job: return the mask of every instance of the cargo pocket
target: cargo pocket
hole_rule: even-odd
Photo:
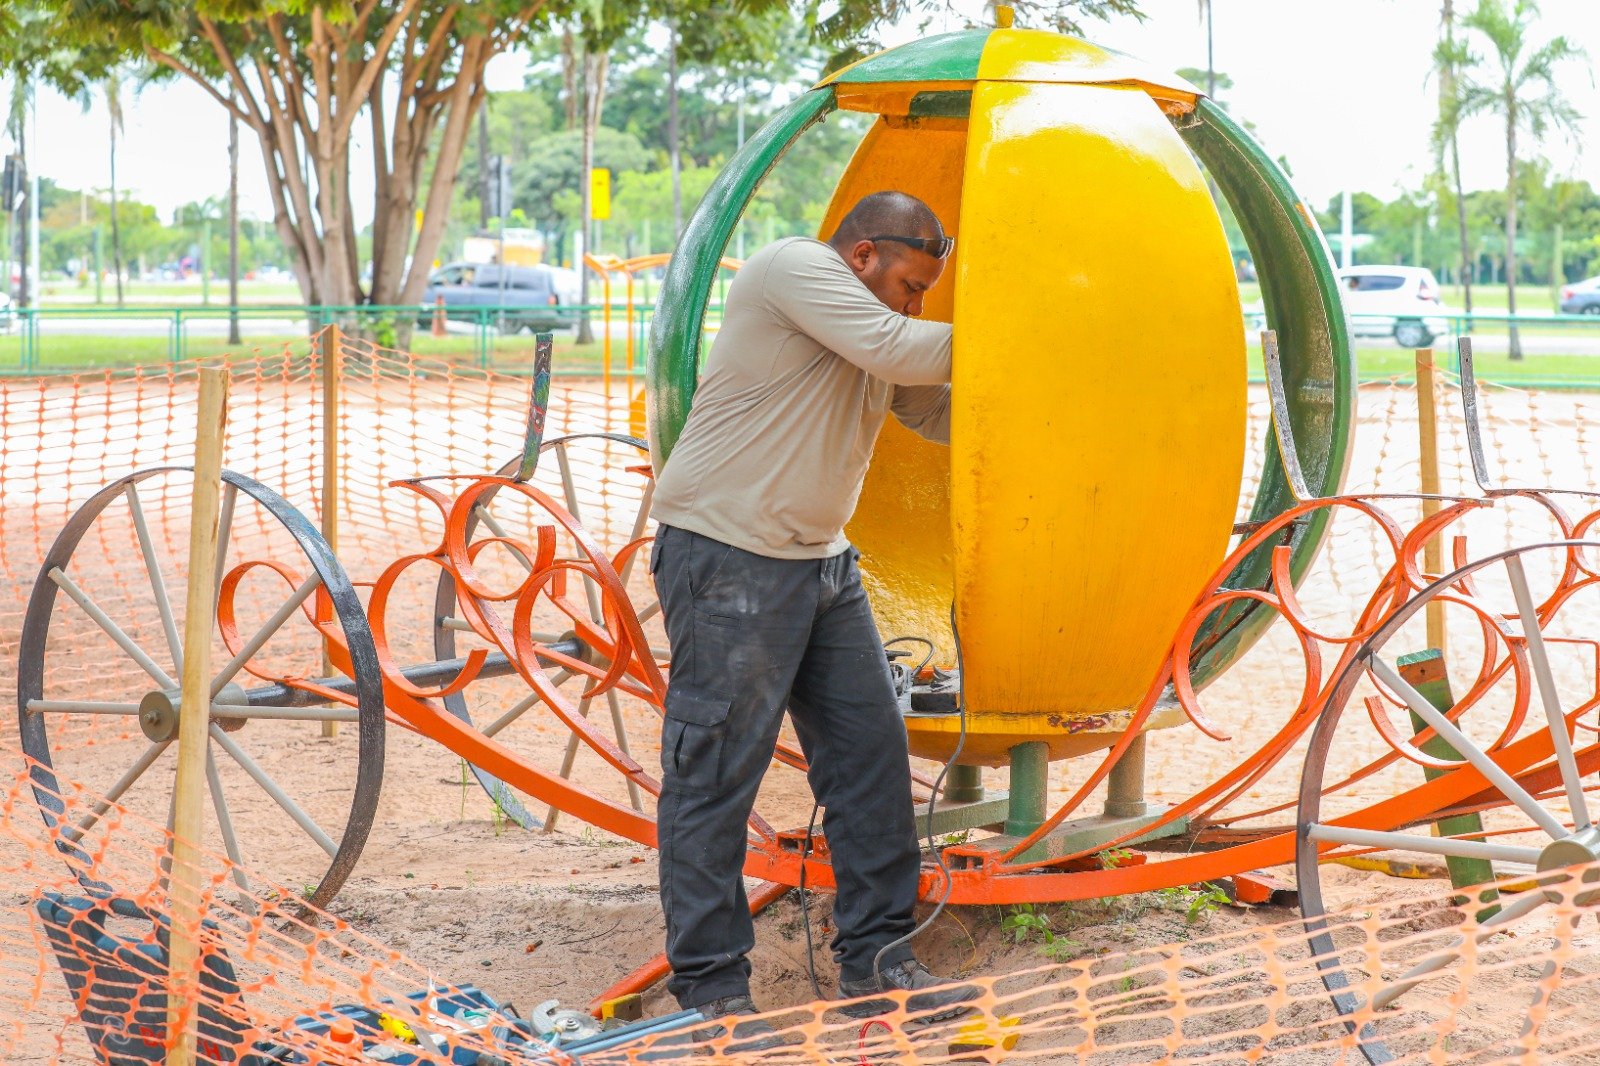
[[[733,698],[690,689],[680,684],[670,686],[665,700],[662,745],[662,766],[666,783],[688,791],[711,794],[718,788],[727,721]]]

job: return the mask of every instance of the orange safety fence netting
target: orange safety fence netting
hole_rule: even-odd
[[[776,1017],[806,1042],[766,1054],[762,1061],[961,1061],[949,1046],[967,1025],[1014,1019],[1000,1030],[966,1034],[970,1044],[1016,1036],[1007,1061],[1365,1062],[1315,974],[1302,925],[1281,915],[1231,918],[1227,932],[1180,922],[1163,941],[1136,934],[1168,900],[1109,909],[1132,948],[984,979],[980,1015],[918,1032],[845,1020],[806,1005]],[[63,982],[39,904],[48,892],[81,897],[80,873],[138,902],[149,916],[169,915],[161,884],[169,761],[154,761],[156,784],[104,804],[133,760],[157,748],[133,718],[101,709],[55,715],[46,745],[66,807],[59,824],[86,827],[76,870],[55,848],[39,815],[15,718],[0,726],[0,751],[13,765],[0,824],[0,1057],[9,1062],[92,1062],[80,1015]],[[528,379],[413,357],[347,337],[340,340],[338,557],[359,585],[397,558],[439,541],[438,512],[388,483],[420,475],[492,472],[519,453],[525,425]],[[0,678],[14,691],[22,621],[45,554],[76,508],[105,485],[138,468],[191,461],[196,365],[172,365],[0,383]],[[469,982],[468,964],[419,937],[426,966],[356,930],[348,909],[314,923],[296,918],[298,901],[327,864],[316,843],[281,815],[274,826],[239,804],[237,855],[208,841],[209,943],[225,947],[241,992],[215,1007],[253,1041],[329,1004],[397,999],[433,983]],[[1592,1007],[1596,938],[1560,887],[1531,923],[1456,952],[1452,966],[1380,1015],[1375,1033],[1400,1061],[1600,1061],[1600,1008]],[[551,866],[641,858],[564,821],[574,856],[516,843],[498,808],[467,792],[453,760],[423,738],[390,728],[384,791],[357,899],[404,895],[420,923],[459,923],[450,906],[496,904],[492,894],[430,905],[406,876],[417,848],[459,849],[461,865],[541,862]],[[232,382],[226,466],[258,480],[319,524],[325,332],[300,345],[228,359]],[[1204,695],[1209,709],[1237,727],[1231,743],[1210,743],[1178,728],[1151,738],[1150,799],[1177,802],[1262,741],[1301,689],[1293,638],[1279,627]],[[324,738],[303,722],[253,722],[231,738],[249,757],[216,761],[217,790],[233,796],[250,786],[247,760],[268,777],[289,781],[307,819],[336,830],[348,815],[361,757],[355,728]],[[1492,465],[1519,484],[1584,486],[1600,461],[1586,432],[1593,397],[1493,389],[1484,397]],[[1463,918],[1439,882],[1393,894],[1365,882],[1337,895],[1336,941],[1352,977],[1395,974],[1447,943]],[[166,646],[163,618],[152,608],[143,547],[130,511],[91,528],[68,568],[85,594],[143,648]],[[629,541],[641,498],[640,454],[622,443],[595,440],[573,446],[570,478],[542,464],[536,484],[574,508],[610,552]],[[1415,391],[1399,383],[1362,388],[1351,489],[1417,490]],[[85,614],[54,620],[42,672],[52,685],[109,707],[138,697],[151,683]],[[1371,528],[1337,524],[1304,596],[1313,613],[1342,618],[1366,597],[1386,558]],[[641,433],[641,402],[628,387],[565,379],[553,391],[546,433]],[[143,482],[136,493],[176,616],[181,617],[189,484],[177,475]],[[297,560],[298,544],[265,508],[239,505],[232,534],[234,558]],[[1548,519],[1531,508],[1503,507],[1475,520],[1472,555],[1552,536]],[[397,657],[430,659],[431,586],[422,581],[389,607]],[[1446,493],[1471,485],[1458,406],[1447,388],[1439,417]],[[1252,789],[1250,807],[1293,802],[1301,757],[1292,753]],[[579,1003],[643,958],[611,958],[590,975],[562,972],[563,996]],[[1248,472],[1271,443],[1265,390],[1251,389]],[[656,941],[647,882],[633,881],[622,919]],[[634,725],[640,763],[653,760],[647,711],[629,704],[612,713]],[[288,659],[317,651],[308,627],[271,651]],[[1052,775],[1052,800],[1074,789],[1082,773],[1068,764]],[[1368,783],[1382,795],[1421,773],[1406,766]],[[540,999],[541,962],[531,948],[521,977]],[[302,1052],[329,1062],[342,1053],[301,1034]],[[260,574],[264,603],[281,602],[283,582]],[[151,922],[119,918],[130,936],[153,937]],[[805,796],[778,796],[804,822]],[[463,969],[442,973],[435,959],[458,961]]]

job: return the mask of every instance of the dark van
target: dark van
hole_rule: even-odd
[[[442,268],[431,276],[423,294],[423,305],[431,310],[442,297],[448,318],[460,321],[479,322],[480,308],[507,308],[503,321],[497,313],[489,316],[505,333],[519,330],[542,331],[576,327],[577,312],[563,304],[556,290],[554,273],[543,265],[502,267],[495,264],[453,263]],[[432,320],[431,311],[419,316],[418,325],[425,328]]]

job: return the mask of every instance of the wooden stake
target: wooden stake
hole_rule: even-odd
[[[331,551],[337,554],[338,538],[337,510],[339,501],[338,464],[338,426],[342,332],[336,322],[324,332],[322,377],[323,393],[323,454],[321,531]],[[321,737],[332,738],[338,735],[338,722],[324,720],[321,724]],[[332,677],[334,672],[324,639],[322,677]]]
[[[220,503],[220,476],[227,412],[228,378],[225,368],[202,368],[200,380],[184,638],[184,659],[181,688],[169,896],[171,915],[169,950],[168,1032],[168,1066],[191,1066],[195,1061],[198,1027],[199,973],[199,943],[203,913],[201,894],[200,847],[202,836],[202,806],[209,737],[211,672],[210,667]]]
[[[1439,462],[1436,395],[1437,391],[1437,374],[1430,349],[1420,349],[1415,353],[1419,427],[1419,457],[1421,492],[1427,495],[1441,494]],[[1443,602],[1435,598],[1426,605],[1426,634],[1428,647],[1435,649],[1448,661],[1447,640]],[[1443,574],[1442,542],[1436,534],[1424,544],[1424,569],[1427,574],[1437,577]],[[1431,517],[1439,511],[1442,502],[1436,500],[1424,500],[1422,506],[1423,519]]]

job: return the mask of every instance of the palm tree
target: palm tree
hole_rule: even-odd
[[[228,213],[229,309],[228,344],[239,345],[241,340],[238,306],[239,254],[238,181],[239,134],[237,113],[230,113],[229,124],[229,145],[228,149],[229,167]]]
[[[118,307],[124,306],[124,297],[122,275],[122,251],[120,239],[116,169],[117,134],[124,127],[121,88],[121,71],[115,67],[111,67],[102,85],[108,108],[110,127],[109,154],[110,172],[110,216],[112,236],[113,262]]]
[[[1465,197],[1462,185],[1458,136],[1461,120],[1459,101],[1459,70],[1469,59],[1464,46],[1455,38],[1454,0],[1443,0],[1441,15],[1441,38],[1434,55],[1435,68],[1439,81],[1439,114],[1433,128],[1432,140],[1436,163],[1450,184],[1454,199],[1459,248],[1458,277],[1464,292],[1464,311],[1470,315],[1473,309],[1472,295],[1473,261],[1470,249]]]
[[[1461,118],[1481,114],[1496,114],[1504,123],[1507,153],[1505,235],[1505,276],[1508,290],[1509,332],[1509,357],[1515,361],[1523,358],[1515,318],[1517,206],[1516,188],[1519,133],[1526,132],[1536,145],[1554,128],[1570,133],[1580,117],[1555,84],[1555,69],[1564,62],[1585,57],[1582,51],[1560,35],[1534,49],[1530,32],[1538,11],[1536,0],[1478,0],[1477,8],[1462,21],[1463,28],[1479,35],[1492,48],[1492,68],[1480,79],[1475,73],[1489,64],[1473,56],[1460,74],[1458,107]]]
[[[18,163],[18,180],[25,181],[29,170],[26,131],[28,117],[33,106],[35,87],[33,74],[16,67],[12,72],[12,93],[6,110],[5,131],[14,141]],[[19,225],[14,225],[15,252],[18,265],[19,287],[16,295],[18,306],[29,307],[32,295],[29,288],[29,220],[31,206],[24,198],[21,209],[6,205]],[[9,268],[13,249],[8,249],[6,260]],[[9,288],[9,276],[3,280],[4,287]]]

